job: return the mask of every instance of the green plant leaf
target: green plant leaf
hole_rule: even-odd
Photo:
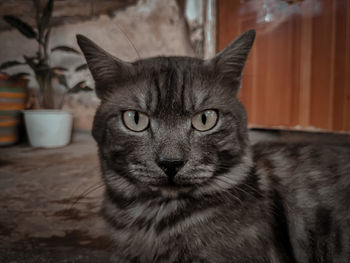
[[[69,90],[69,88],[67,80],[65,75],[63,74],[59,74],[53,73],[54,75],[54,77],[56,77],[59,83],[63,86],[64,86],[65,89]]]
[[[81,81],[77,83],[67,92],[70,93],[77,93],[82,91],[86,92],[93,91],[93,89],[88,86],[87,86],[85,81]]]
[[[24,63],[23,62],[15,61],[9,61],[2,63],[0,66],[0,70],[6,69],[11,67],[20,65],[24,65]]]
[[[84,86],[86,87],[82,88],[82,91],[86,92],[90,92],[94,90],[90,87],[88,86]]]
[[[51,18],[54,4],[54,0],[49,0],[46,5],[43,11],[42,17],[41,18],[39,28],[40,26],[40,30],[43,34],[49,27]]]
[[[33,28],[29,25],[18,18],[8,15],[3,17],[6,22],[15,28],[25,36],[28,38],[36,38],[37,36],[37,35]]]
[[[52,47],[51,52],[58,51],[60,51],[72,53],[80,55],[80,52],[75,49],[71,47],[65,46],[58,46],[53,48]]]
[[[35,57],[28,57],[24,55],[25,56],[23,56],[26,62],[26,64],[30,66],[34,72],[38,72],[37,71],[39,67],[38,63],[35,61]]]
[[[75,68],[75,72],[84,71],[82,70],[87,70],[88,69],[88,65],[85,63],[86,64],[79,65],[79,66]]]
[[[16,80],[26,76],[29,76],[30,74],[26,72],[20,72],[15,74],[14,74],[9,77],[8,80]]]
[[[44,46],[47,51],[47,47],[49,43],[49,40],[51,29],[49,28],[46,33],[44,37]]]
[[[75,93],[79,91],[84,85],[82,84],[85,84],[85,81],[81,81],[77,83],[69,90],[69,93]]]

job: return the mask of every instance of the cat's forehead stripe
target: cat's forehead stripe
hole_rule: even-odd
[[[202,75],[201,60],[188,60],[185,58],[158,58],[151,60],[147,60],[140,64],[140,71],[149,73],[144,77],[148,87],[145,92],[145,100],[144,102],[146,111],[156,115],[177,114],[183,114],[187,115],[190,112],[202,109],[209,102],[213,92],[206,81],[207,77]]]
[[[150,89],[151,91],[150,97],[148,98],[149,102],[151,99],[152,109],[155,114],[161,115],[166,114],[183,112],[184,111],[183,107],[184,103],[183,99],[185,98],[184,91],[186,84],[184,81],[185,80],[184,73],[178,66],[176,63],[170,63],[170,62],[157,69],[152,75],[153,79],[151,83],[154,87]]]

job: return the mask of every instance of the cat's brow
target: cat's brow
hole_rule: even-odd
[[[203,97],[200,97],[198,101],[196,103],[195,108],[198,110],[203,110],[209,108],[207,107],[211,107],[208,105],[211,105],[210,100],[210,96],[207,95]]]
[[[106,101],[111,107],[120,109],[121,110],[134,110],[143,112],[147,112],[147,109],[139,96],[133,95],[131,95],[129,96],[116,99],[107,99]]]

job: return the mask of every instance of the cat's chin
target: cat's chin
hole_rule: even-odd
[[[187,186],[187,187],[171,185],[160,185],[156,186],[152,185],[151,187],[150,185],[151,190],[155,192],[159,192],[160,195],[166,198],[170,198],[174,199],[178,197],[181,194],[189,193],[192,189],[194,187],[191,187]]]
[[[176,198],[183,194],[187,194],[191,192],[196,188],[208,181],[209,178],[202,178],[196,177],[198,178],[192,178],[188,180],[184,178],[175,180],[176,181],[161,180],[157,182],[151,183],[149,184],[149,188],[153,191],[158,193],[162,196],[166,198]]]

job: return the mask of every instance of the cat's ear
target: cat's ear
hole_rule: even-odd
[[[78,34],[77,39],[78,44],[82,51],[85,57],[89,68],[95,81],[95,87],[97,96],[102,99],[102,98],[107,96],[111,91],[116,83],[120,83],[131,75],[132,67],[131,63],[125,62],[113,56],[101,48],[96,44],[85,36]]]
[[[239,88],[241,77],[242,72],[250,50],[253,44],[255,37],[255,30],[249,30],[242,34],[229,44],[225,49],[220,52],[213,58],[205,62],[215,74],[224,84],[229,85],[235,88],[235,94],[237,93]]]

